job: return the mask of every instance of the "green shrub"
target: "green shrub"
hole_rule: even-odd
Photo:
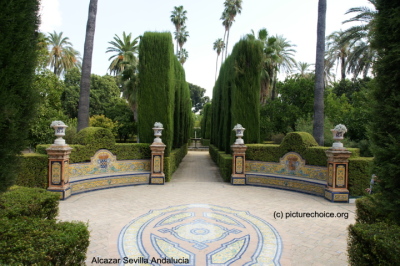
[[[59,195],[49,192],[44,189],[38,188],[17,187],[4,193],[0,194],[0,217],[14,218],[23,217],[34,217],[44,219],[54,219],[58,213]]]
[[[111,131],[109,129],[98,127],[87,127],[78,132],[76,139],[77,144],[84,145],[89,145],[93,150],[106,149],[111,149],[114,147],[115,143],[115,138]]]
[[[116,143],[113,150],[110,151],[117,156],[117,160],[126,160],[145,159],[150,159],[151,157],[151,153],[150,144],[146,143]]]
[[[201,139],[201,145],[204,146],[209,146],[210,144],[210,139]]]
[[[36,0],[29,1],[23,0],[1,2],[0,23],[0,133],[1,138],[0,145],[0,192],[6,191],[9,186],[13,185],[17,174],[17,168],[18,154],[29,145],[28,139],[30,130],[33,125],[35,118],[38,114],[40,98],[39,92],[34,88],[33,83],[35,76],[35,70],[38,65],[37,59],[39,52],[38,37],[39,35],[38,28],[40,24],[39,12],[40,6],[40,1]]]
[[[0,264],[5,265],[85,265],[86,254],[89,243],[89,234],[88,225],[81,222],[57,222],[54,220],[44,220],[32,218],[20,218],[14,219],[0,218]]]
[[[44,188],[47,188],[48,182],[48,156],[43,154],[39,154],[25,154],[19,157],[19,166],[18,173],[15,184],[19,186]]]
[[[246,160],[266,161],[273,162],[279,162],[279,159],[284,155],[281,152],[279,145],[273,144],[246,144],[247,148],[246,153]]]
[[[356,222],[359,223],[371,224],[379,222],[385,221],[386,219],[385,215],[379,207],[377,203],[378,198],[379,200],[379,195],[375,194],[367,197],[363,197],[356,200]]]
[[[400,227],[396,225],[384,223],[366,224],[357,223],[354,225],[350,225],[348,229],[349,230],[348,243],[348,256],[350,265],[398,265],[400,258]]]
[[[371,174],[371,170],[373,162],[373,158],[365,157],[358,157],[354,158],[349,158],[349,187],[350,195],[355,196],[361,196],[366,195],[365,189],[370,186]]]
[[[183,159],[186,155],[188,150],[188,145],[186,144],[181,147],[181,148],[173,150],[168,157],[164,157],[164,167],[165,181],[167,182],[171,181],[172,175],[176,170]]]
[[[225,182],[230,182],[232,173],[232,162],[233,158],[232,155],[224,153],[226,152],[220,151],[219,152],[218,148],[213,145],[209,145],[209,152],[212,159],[218,166],[219,167],[221,176]]]
[[[315,140],[312,135],[306,132],[292,132],[288,134],[287,134],[280,145],[280,147],[285,153],[290,152],[296,152],[300,154],[304,152],[307,148],[312,147],[318,146],[318,144]]]

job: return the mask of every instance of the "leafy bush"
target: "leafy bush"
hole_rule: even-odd
[[[219,149],[213,145],[209,145],[209,152],[212,159],[218,166],[222,177],[225,182],[230,182],[232,173],[232,164],[233,156],[229,154],[225,154],[225,152],[217,150]]]
[[[0,195],[0,217],[6,217],[10,219],[14,218],[23,217],[34,217],[44,219],[54,219],[58,213],[59,195],[49,192],[44,189],[38,188],[16,187]]]
[[[19,168],[18,173],[15,184],[21,186],[30,187],[47,188],[48,182],[48,156],[43,154],[37,154],[39,153],[32,154],[28,153],[23,155],[19,157]]]
[[[209,146],[210,144],[210,139],[201,139],[201,145],[204,146]]]
[[[397,265],[400,260],[400,227],[397,225],[384,223],[368,224],[357,223],[353,225],[348,226],[349,233],[348,240],[348,256],[350,265]]]
[[[355,196],[361,196],[366,195],[365,189],[370,186],[371,174],[371,170],[373,162],[373,157],[356,157],[349,159],[349,187],[350,195]]]
[[[111,149],[114,147],[115,143],[115,138],[111,131],[109,129],[98,127],[87,127],[78,132],[76,139],[77,144],[84,145],[90,145],[91,148],[95,150],[104,149]]]
[[[377,200],[379,200],[379,194],[375,194],[367,197],[363,197],[356,200],[356,222],[359,223],[371,224],[384,221],[387,219],[382,211],[379,207],[377,203]]]
[[[280,145],[280,149],[284,151],[285,153],[293,151],[294,152],[300,153],[304,152],[307,148],[312,147],[318,146],[318,144],[315,140],[312,135],[306,132],[292,132],[288,134],[287,134]]]
[[[4,265],[85,265],[86,254],[89,243],[89,236],[88,225],[81,222],[57,222],[54,220],[45,220],[25,217],[16,219],[0,218],[0,264]]]
[[[165,181],[167,182],[171,181],[172,175],[176,170],[183,159],[186,155],[188,150],[188,145],[186,144],[181,147],[181,148],[173,150],[168,157],[164,157],[164,167]]]

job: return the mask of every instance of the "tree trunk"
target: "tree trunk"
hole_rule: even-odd
[[[227,33],[226,44],[225,59],[226,61],[227,56],[228,46],[229,36],[230,28],[229,26]]]
[[[90,86],[90,82],[92,62],[93,45],[94,41],[95,28],[96,20],[97,6],[98,0],[90,0],[89,7],[89,11],[86,32],[84,51],[82,66],[82,73],[80,85],[80,94],[78,114],[78,126],[77,130],[79,131],[89,126],[89,108]]]
[[[342,56],[341,59],[341,80],[345,80],[346,76],[346,61],[345,57]]]
[[[225,42],[226,44],[225,40],[226,42],[226,36],[227,30],[225,30],[223,42],[224,43],[224,47],[222,49],[221,63],[221,67],[224,60],[224,54],[226,47]]]
[[[216,66],[215,79],[215,83],[217,78],[218,62],[218,59],[219,55],[217,55]]]
[[[325,0],[319,0],[318,5],[318,14],[317,35],[316,58],[315,71],[316,75],[315,80],[314,108],[313,135],[319,145],[324,145],[324,64],[325,42],[326,15],[327,1]]]

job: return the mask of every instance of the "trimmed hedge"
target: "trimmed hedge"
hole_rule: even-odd
[[[172,177],[172,175],[176,170],[183,159],[186,155],[188,150],[188,145],[186,144],[181,147],[182,148],[176,149],[175,149],[171,152],[169,157],[164,157],[164,170],[165,178],[166,182],[167,182],[171,181]]]
[[[232,173],[232,164],[233,156],[229,154],[225,154],[225,152],[217,150],[219,149],[213,145],[209,144],[209,152],[212,159],[218,166],[219,167],[221,176],[225,182],[230,182]]]
[[[383,222],[387,220],[387,218],[378,205],[377,202],[379,199],[379,194],[375,194],[367,197],[363,197],[356,200],[356,223],[371,224],[381,222]]]
[[[210,144],[210,139],[201,139],[201,145],[204,146],[209,146]]]
[[[95,150],[104,149],[113,149],[115,145],[115,138],[112,132],[108,129],[100,127],[87,127],[78,132],[76,136],[76,144],[85,145],[90,145],[91,148]]]
[[[81,222],[56,222],[55,218],[58,213],[59,195],[39,188],[16,187],[12,187],[7,192],[0,194],[0,265],[84,265],[87,250],[89,243],[89,234],[88,225]]]
[[[348,240],[348,256],[350,265],[397,265],[400,261],[400,227],[396,225],[384,223],[366,224],[357,223],[353,225],[348,226],[349,233]]]
[[[85,265],[86,253],[89,243],[89,233],[87,224],[80,222],[57,222],[54,220],[44,220],[24,217],[16,219],[0,218],[0,264],[4,265]]]
[[[307,148],[311,147],[315,147],[319,145],[318,144],[312,135],[306,132],[291,132],[285,136],[281,144],[280,143],[280,148],[284,153],[291,152],[296,152],[300,154],[304,152]]]
[[[211,120],[211,144],[215,145],[218,149],[230,153],[231,151],[230,146],[234,141],[235,135],[232,129],[238,123],[242,125],[246,130],[244,136],[244,143],[258,143],[260,140],[260,115],[259,111],[260,83],[260,76],[262,57],[262,47],[261,42],[243,39],[233,46],[232,54],[226,59],[221,67],[219,76],[215,84],[213,91],[213,96]]]
[[[209,102],[205,104],[203,108],[203,116],[201,121],[202,139],[208,139],[209,141],[211,134],[211,122],[212,110],[212,106],[211,102]],[[209,145],[204,145],[207,146]]]
[[[139,51],[139,79],[140,81],[138,93],[138,122],[139,120],[138,129],[140,142],[145,143],[151,143],[155,137],[152,128],[155,122],[161,122],[164,127],[162,139],[166,145],[165,156],[168,157],[173,148],[178,148],[188,142],[190,130],[193,125],[193,119],[191,113],[191,103],[189,87],[185,79],[185,73],[183,68],[174,54],[172,37],[169,32],[160,33],[152,32],[145,32],[140,42]]]
[[[367,195],[365,189],[370,186],[371,175],[371,171],[373,163],[373,157],[356,157],[349,159],[349,187],[350,195],[355,196],[360,196]]]
[[[35,154],[25,154],[19,157],[19,166],[18,173],[15,184],[19,186],[44,188],[47,188],[48,180],[48,156],[43,154],[33,153]]]
[[[44,219],[55,219],[58,213],[59,195],[54,193],[49,192],[44,189],[38,188],[14,187],[8,191],[4,193],[0,194],[0,217],[5,217],[10,219],[14,218],[23,217],[32,217]]]

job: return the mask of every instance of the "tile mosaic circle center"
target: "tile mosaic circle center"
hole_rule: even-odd
[[[124,261],[140,265],[201,265],[214,266],[235,265],[280,265],[279,261],[282,249],[281,239],[278,233],[270,224],[246,211],[240,211],[225,207],[203,204],[191,204],[187,205],[171,206],[164,209],[152,210],[132,221],[121,230],[119,237],[119,252]]]

